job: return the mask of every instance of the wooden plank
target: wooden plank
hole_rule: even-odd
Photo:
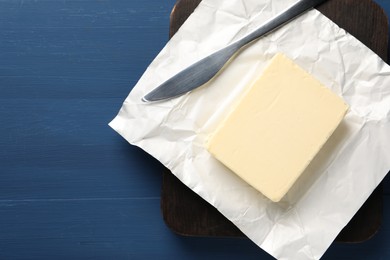
[[[26,98],[18,98],[0,99],[0,117],[2,121],[0,125],[0,131],[6,134],[0,140],[0,145],[24,145],[22,146],[37,145],[48,146],[65,144],[70,145],[82,144],[87,145],[94,144],[109,145],[114,140],[119,140],[118,135],[107,125],[118,111],[124,98],[107,98],[103,99],[95,98],[84,99],[72,98]]]
[[[161,259],[274,259],[249,240],[236,238],[198,237],[181,237],[174,234],[168,229],[160,217],[158,197],[150,198],[119,198],[106,199],[102,198],[71,200],[0,200],[0,214],[1,218],[0,227],[0,259],[83,259],[87,258],[98,259],[145,259],[151,257]],[[322,259],[387,259],[390,254],[390,249],[388,245],[390,230],[390,222],[386,221],[377,235],[366,243],[359,244],[333,243]],[[384,202],[384,219],[390,219],[390,200],[387,196]]]
[[[90,0],[82,1],[40,1],[26,0],[20,1],[6,0],[0,2],[0,84],[0,99],[19,98],[121,98],[122,102],[149,64],[168,40],[167,32],[170,11],[173,1],[149,1],[135,0],[130,4],[123,1],[94,1]],[[121,102],[111,102],[117,111]]]
[[[42,145],[28,146],[19,145],[13,146],[1,146],[0,153],[1,162],[0,167],[0,200],[47,199],[65,199],[108,198],[160,197],[161,173],[162,166],[138,148],[131,146],[120,139],[112,145],[77,145],[53,144],[49,146]]]
[[[245,236],[230,221],[225,218],[214,208],[181,183],[177,178],[172,175],[169,171],[165,171],[163,178],[161,207],[163,212],[164,219],[169,227],[175,232],[184,235],[191,236],[236,236],[240,237]],[[375,51],[382,59],[386,59],[387,55],[387,45],[388,41],[387,37],[388,23],[383,11],[379,6],[370,0],[361,1],[353,0],[329,0],[316,8],[344,29],[345,29]],[[372,237],[380,227],[382,215],[382,186],[380,185],[346,227],[341,232],[336,240],[344,242],[359,242],[364,241]],[[200,0],[181,0],[176,5],[171,15],[171,26],[170,35],[172,36],[200,2]]]

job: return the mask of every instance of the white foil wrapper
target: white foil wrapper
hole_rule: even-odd
[[[229,0],[203,0],[195,11],[150,65],[125,101],[118,115],[109,125],[131,143],[140,147],[160,161],[168,168],[186,185],[215,207],[259,246],[277,259],[317,259],[321,257],[341,230],[349,221],[384,177],[390,168],[390,67],[365,46],[316,10],[312,10],[268,35],[254,42],[240,52],[224,70],[204,86],[186,95],[164,102],[147,104],[141,101],[142,97],[160,84],[192,63],[242,37],[270,18],[290,6],[295,0]],[[271,202],[211,156],[204,147],[206,139],[216,128],[247,85],[260,75],[271,59],[278,52],[283,53],[343,98],[351,107],[346,117],[297,182],[279,204]]]

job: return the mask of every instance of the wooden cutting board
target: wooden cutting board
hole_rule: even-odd
[[[245,235],[227,219],[212,206],[183,184],[170,172],[167,169],[163,174],[163,178],[161,202],[161,206],[163,217],[167,225],[175,232],[182,235],[191,236],[212,236],[235,237],[244,237]],[[382,59],[386,60],[388,39],[387,38],[388,29],[387,18],[383,10],[377,4],[370,0],[329,0],[316,8],[366,45],[379,55]],[[347,242],[361,242],[366,240],[373,236],[380,227],[382,216],[382,186],[380,185],[373,193],[349,223],[338,236],[336,241]],[[170,37],[172,37],[201,1],[199,0],[178,0],[172,11],[170,19]]]

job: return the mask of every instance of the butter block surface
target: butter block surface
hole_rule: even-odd
[[[207,143],[207,150],[217,159],[249,184],[276,203],[281,200],[312,160],[337,127],[342,120],[349,107],[342,99],[297,65],[291,60],[282,54],[276,54],[260,77],[251,84],[236,105],[210,137]]]

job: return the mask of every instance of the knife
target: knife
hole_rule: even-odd
[[[234,54],[244,46],[258,38],[272,31],[296,17],[313,7],[327,0],[300,0],[273,18],[263,24],[258,28],[246,36],[217,51],[210,55],[196,62],[172,77],[153,90],[142,98],[142,101],[147,102],[161,101],[177,97],[193,90],[201,86],[214,77]]]

